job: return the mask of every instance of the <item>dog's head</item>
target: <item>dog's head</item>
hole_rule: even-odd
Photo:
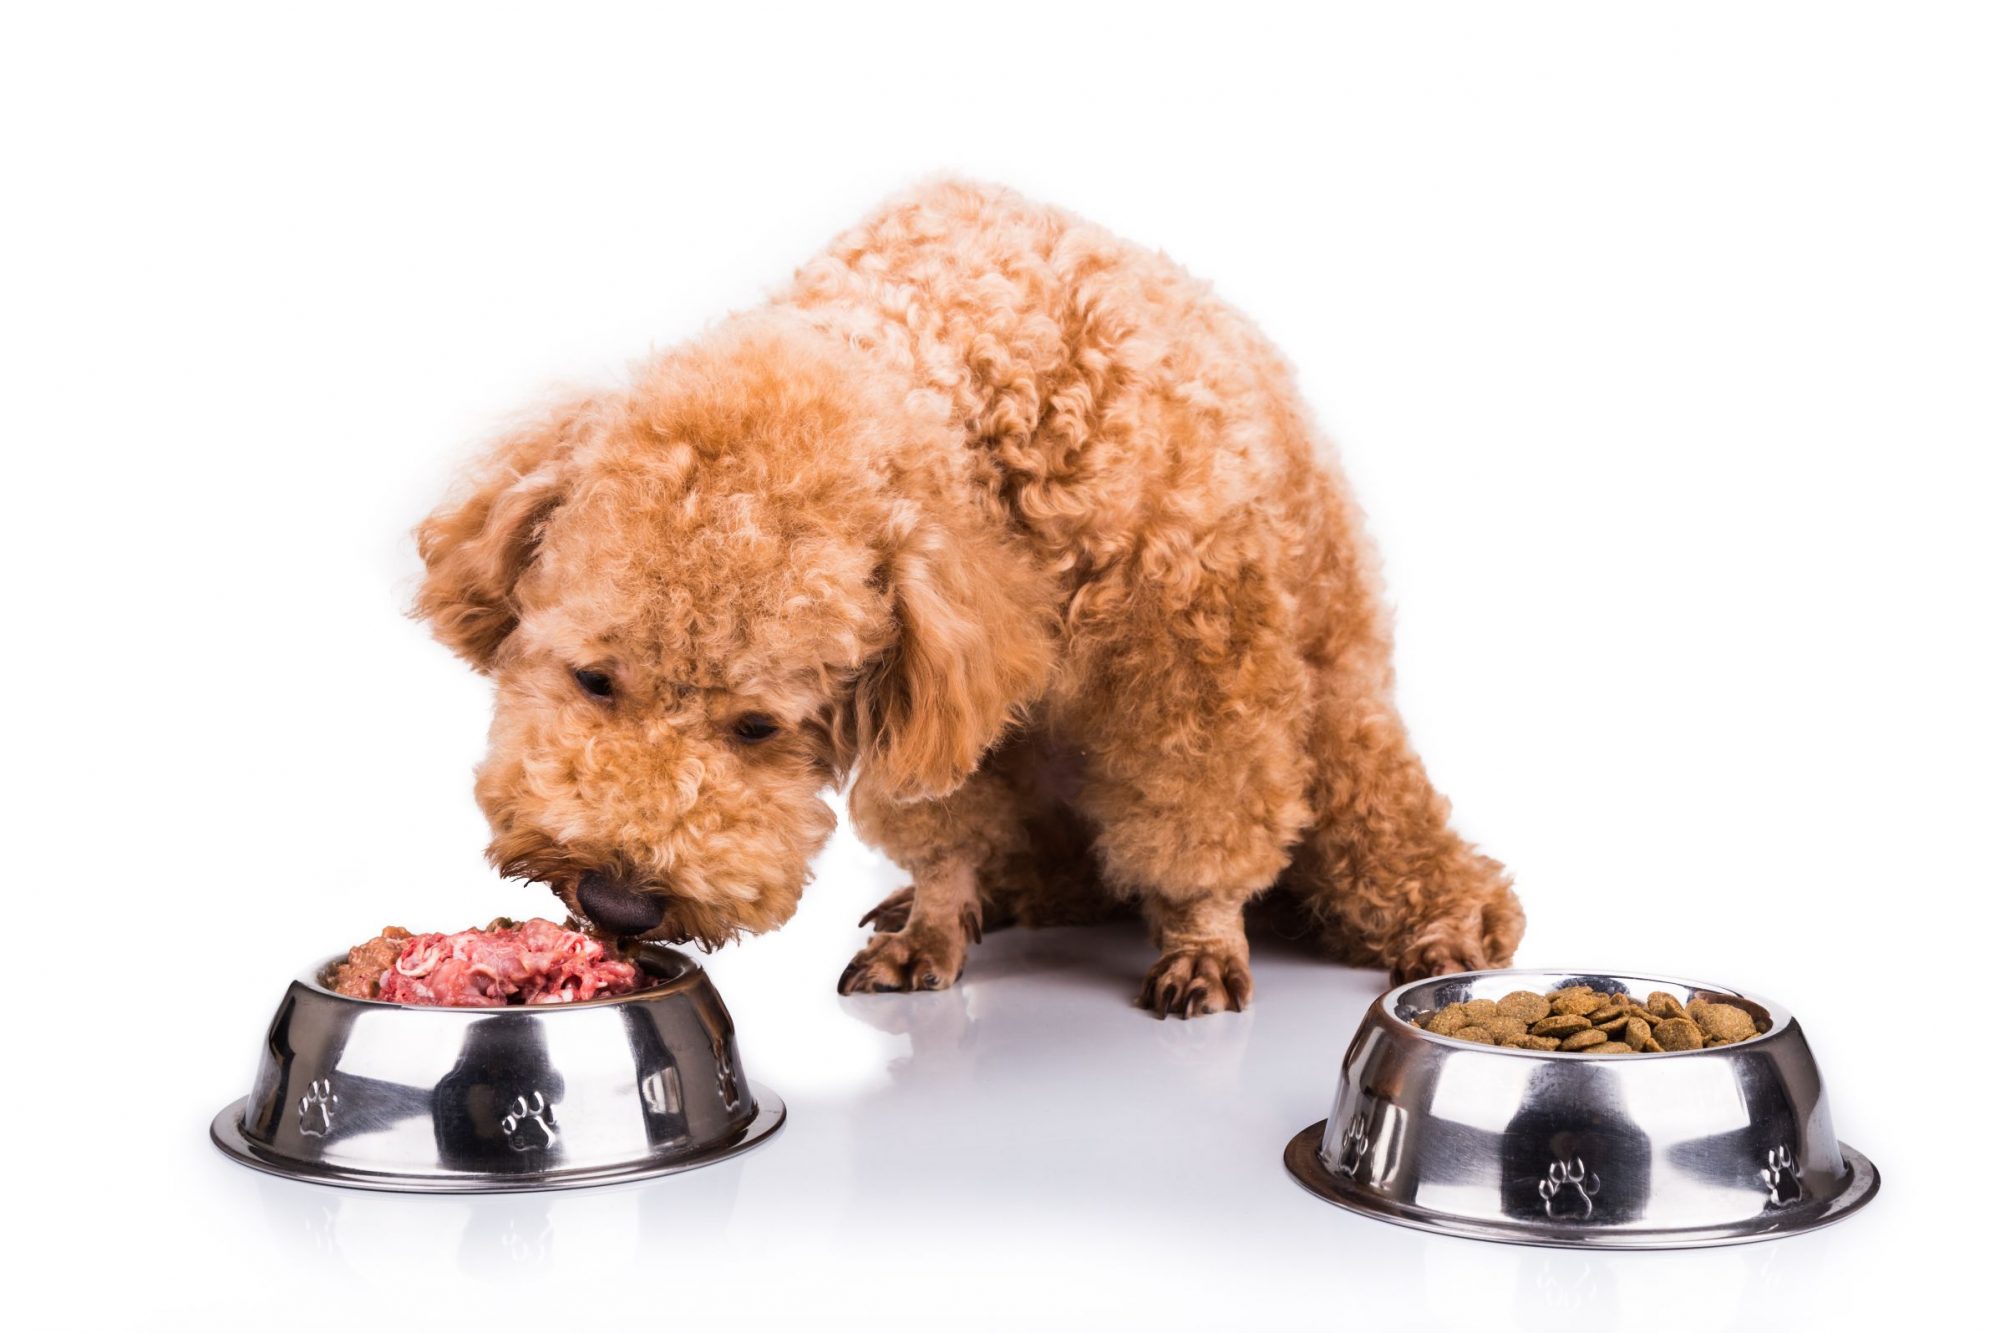
[[[963,456],[906,394],[875,382],[861,359],[798,329],[748,319],[661,360],[627,389],[575,402],[501,441],[464,497],[438,510],[417,531],[427,573],[415,607],[442,640],[496,682],[496,711],[475,791],[494,833],[487,855],[505,873],[546,882],[578,916],[616,935],[714,944],[788,920],[835,818],[823,795],[850,771],[900,798],[936,797],[956,788],[1047,675],[1050,653],[1040,581],[962,483]]]

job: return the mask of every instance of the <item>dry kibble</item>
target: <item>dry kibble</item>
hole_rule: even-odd
[[[1687,1014],[1701,1030],[1705,1038],[1714,1044],[1728,1044],[1757,1035],[1755,1021],[1747,1011],[1730,1004],[1698,1001],[1688,1006]]]
[[[1582,1015],[1570,1014],[1559,1014],[1551,1016],[1536,1024],[1530,1029],[1531,1035],[1561,1037],[1586,1029],[1590,1026],[1588,1019]]]
[[[1654,1038],[1663,1049],[1669,1051],[1700,1049],[1703,1041],[1701,1030],[1692,1020],[1681,1016],[1663,1020],[1654,1030]]]
[[[1532,1025],[1547,1017],[1552,1009],[1548,998],[1535,992],[1522,990],[1510,993],[1497,1002],[1498,1011],[1502,1014],[1519,1020],[1526,1024]]]
[[[1441,1035],[1450,1035],[1468,1024],[1462,1005],[1452,1004],[1432,1014],[1424,1025],[1428,1030]]]
[[[1699,1000],[1684,1005],[1670,993],[1655,990],[1642,1005],[1633,995],[1608,995],[1585,986],[1571,986],[1543,995],[1528,991],[1515,991],[1498,1000],[1474,999],[1451,1004],[1411,1021],[1434,1034],[1468,1042],[1524,1050],[1578,1052],[1600,1055],[1689,1051],[1729,1045],[1758,1035],[1757,1020],[1745,1008],[1724,1002]]]
[[[1552,1010],[1559,1014],[1586,1015],[1598,1008],[1599,1002],[1595,993],[1586,988],[1569,988],[1557,992],[1550,997]]]

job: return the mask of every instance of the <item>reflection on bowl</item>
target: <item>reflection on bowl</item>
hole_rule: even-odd
[[[1582,1248],[1669,1248],[1759,1240],[1824,1226],[1867,1203],[1879,1184],[1872,1163],[1837,1139],[1816,1063],[1797,1023],[1781,1008],[1734,990],[1674,979],[1605,973],[1513,970],[1462,974],[1413,982],[1385,993],[1370,1006],[1345,1057],[1331,1116],[1294,1137],[1284,1154],[1288,1170],[1311,1191],[1350,1210],[1404,1225],[1482,1239]],[[1581,984],[1612,993],[1668,992],[1683,1002],[1719,999],[1750,1011],[1760,1034],[1732,1045],[1680,1052],[1602,1056],[1475,1045],[1428,1033],[1408,1020],[1452,1002]]]
[[[650,984],[632,994],[577,1003],[474,1009],[409,1006],[337,995],[323,983],[335,959],[292,982],[269,1028],[251,1093],[216,1116],[210,1135],[223,1151],[246,1165],[291,1178],[367,1188],[427,1192],[472,1192],[547,1189],[638,1179],[708,1164],[754,1147],[781,1126],[785,1108],[774,1095],[744,1079],[729,1014],[705,972],[690,957],[649,944],[637,956]]]

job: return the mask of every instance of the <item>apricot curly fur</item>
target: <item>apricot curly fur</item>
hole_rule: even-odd
[[[657,937],[714,943],[788,919],[834,820],[823,796],[849,779],[857,829],[911,873],[911,897],[847,972],[861,988],[943,984],[980,920],[1075,921],[1136,905],[1152,924],[1164,957],[1144,990],[1150,1008],[1186,1015],[1241,1005],[1250,993],[1242,907],[1276,884],[1338,956],[1410,976],[1509,962],[1523,922],[1504,870],[1457,837],[1392,705],[1389,622],[1359,511],[1319,444],[1285,362],[1241,316],[1167,259],[1002,188],[942,180],[891,203],[806,264],[775,298],[638,367],[628,384],[567,403],[500,440],[467,485],[417,531],[427,573],[415,610],[497,686],[491,749],[475,784],[501,868],[547,882],[577,912],[576,881],[592,870],[665,904]],[[609,677],[608,699],[579,686],[579,668]]]

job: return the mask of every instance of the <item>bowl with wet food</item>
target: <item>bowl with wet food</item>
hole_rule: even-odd
[[[655,944],[618,945],[544,921],[497,921],[480,930],[419,934],[394,928],[297,976],[280,1000],[259,1053],[250,1093],[216,1115],[210,1137],[231,1158],[262,1171],[317,1183],[414,1192],[523,1191],[609,1183],[667,1174],[723,1160],[762,1143],[782,1126],[786,1110],[776,1095],[745,1077],[730,1014],[704,969],[682,952]]]

